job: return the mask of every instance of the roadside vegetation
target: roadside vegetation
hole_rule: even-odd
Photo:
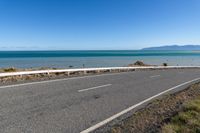
[[[130,67],[139,66],[151,66],[153,65],[146,64],[142,61],[138,61],[140,60],[136,61],[135,63],[127,65]]]
[[[163,66],[168,66],[168,64],[167,63],[163,63]]]
[[[16,72],[18,70],[16,68],[12,67],[8,68],[2,68],[1,67],[0,72]]]
[[[165,133],[196,133],[200,133],[200,97],[198,97],[198,98],[187,103],[183,106],[183,111],[179,112],[176,116],[172,117],[171,121],[162,127],[162,132]]]
[[[25,69],[12,67],[8,67],[10,68],[0,68],[0,73],[7,72],[13,72],[24,71],[28,71],[39,70],[43,70],[49,69],[53,70],[58,68],[41,67],[39,68],[29,68]]]

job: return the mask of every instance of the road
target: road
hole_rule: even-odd
[[[0,86],[0,133],[75,133],[88,130],[87,129],[136,104],[140,102],[175,86],[179,89],[184,87],[176,85],[182,84],[200,77],[200,69],[170,69],[168,70],[139,71],[120,73],[106,74],[102,75],[71,78],[29,83],[12,85],[10,86]]]

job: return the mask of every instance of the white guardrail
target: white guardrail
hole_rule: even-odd
[[[130,70],[147,69],[171,69],[169,68],[174,69],[172,68],[176,69],[191,68],[200,68],[200,66],[147,66],[143,67],[112,67],[96,68],[88,68],[72,69],[65,69],[49,70],[45,70],[29,71],[13,72],[8,72],[0,73],[0,77],[12,76],[16,76],[20,75],[20,76],[24,75],[41,74],[59,73],[60,73],[64,72],[69,74],[70,76],[70,73],[75,72],[84,72],[86,73],[90,71],[104,71],[109,70],[107,71],[118,70]]]

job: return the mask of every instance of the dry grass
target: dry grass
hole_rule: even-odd
[[[178,113],[178,115],[174,116],[169,123],[163,126],[162,128],[162,132],[165,133],[200,133],[200,97],[198,97],[198,98],[189,102],[183,106],[183,111]]]
[[[13,72],[24,71],[28,71],[41,70],[48,70],[46,69],[51,70],[55,70],[59,68],[51,68],[47,67],[33,68],[24,69],[20,68],[10,67],[8,68],[0,68],[0,73],[7,72]]]
[[[8,68],[2,68],[1,67],[0,72],[16,72],[18,70],[16,68],[12,67]]]

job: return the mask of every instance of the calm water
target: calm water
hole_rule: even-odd
[[[138,51],[133,50],[129,51],[121,51],[0,51],[0,67],[15,67],[20,68],[43,67],[47,67],[66,68],[72,66],[78,68],[83,67],[94,67],[117,66],[126,66],[131,63],[135,62],[137,60],[141,60],[148,64],[152,64],[159,65],[165,62],[171,65],[200,65],[200,51],[142,51],[138,50]]]

